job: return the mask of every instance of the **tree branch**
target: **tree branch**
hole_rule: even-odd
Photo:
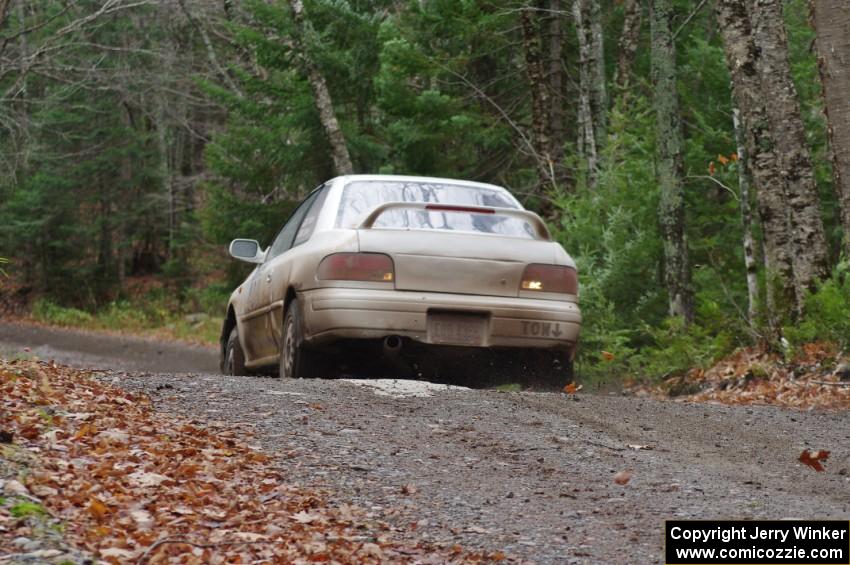
[[[710,180],[722,188],[728,191],[733,197],[737,201],[741,200],[740,199],[737,193],[730,187],[726,185],[714,177],[706,175],[689,175],[685,178],[690,179],[695,179]]]
[[[220,64],[213,45],[208,34],[202,25],[189,10],[186,5],[185,0],[178,0],[179,5],[191,24],[200,35],[205,46],[209,62],[226,83],[229,88],[241,98],[244,98],[244,94]]]
[[[674,42],[680,33],[701,10],[707,2],[707,0],[702,0],[698,6],[695,9],[685,20],[673,35],[672,38]]]

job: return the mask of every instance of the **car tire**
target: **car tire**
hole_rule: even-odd
[[[561,389],[574,380],[574,365],[568,353],[560,350],[553,351],[545,350],[530,350],[528,354],[526,367],[531,381],[530,385],[550,389]]]
[[[300,379],[320,376],[323,365],[317,355],[303,344],[303,326],[300,305],[297,299],[293,299],[288,305],[284,316],[279,364],[279,374],[281,378],[291,378]]]
[[[238,330],[235,326],[230,333],[226,346],[223,368],[223,373],[233,376],[243,376],[247,375],[247,370],[245,367],[245,358],[238,334]]]

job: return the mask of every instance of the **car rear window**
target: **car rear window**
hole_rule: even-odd
[[[422,202],[468,206],[497,207],[518,209],[516,202],[504,191],[482,187],[474,187],[444,183],[430,183],[411,181],[354,181],[344,187],[336,222],[336,227],[353,227],[359,224],[371,210],[380,205],[389,202]],[[534,231],[528,223],[519,218],[487,214],[447,212],[430,212],[415,210],[389,210],[380,216],[374,224],[373,228],[382,228],[465,231],[534,238]]]

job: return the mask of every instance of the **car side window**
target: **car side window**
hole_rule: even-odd
[[[290,249],[293,245],[294,240],[304,218],[310,210],[320,191],[315,191],[300,204],[280,231],[272,244],[268,254],[267,261],[281,254]]]
[[[310,209],[304,217],[293,243],[292,247],[300,245],[308,240],[315,229],[317,221],[325,200],[329,188],[325,186],[318,191],[313,201],[310,205]]]

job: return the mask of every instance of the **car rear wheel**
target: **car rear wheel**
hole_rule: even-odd
[[[226,349],[224,367],[224,373],[233,376],[242,376],[247,375],[247,371],[245,367],[245,357],[239,340],[237,327],[234,327],[231,332],[226,345]]]
[[[283,334],[279,365],[279,375],[283,378],[310,378],[320,376],[323,365],[316,354],[304,346],[303,339],[303,330],[300,305],[297,299],[293,299],[287,307],[283,324]]]

